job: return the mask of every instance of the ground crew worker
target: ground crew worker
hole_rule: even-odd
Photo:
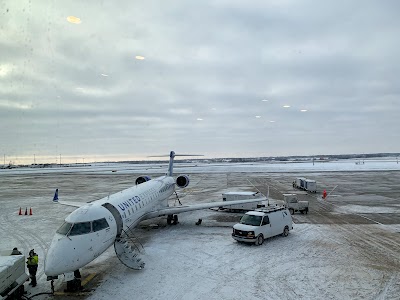
[[[16,246],[15,248],[13,248],[11,255],[22,255],[22,254],[17,248]]]
[[[31,284],[33,288],[34,287],[37,285],[36,276],[38,265],[38,256],[34,251],[34,249],[33,249],[29,251],[29,256],[27,259],[27,265],[31,279],[31,281],[30,286]]]

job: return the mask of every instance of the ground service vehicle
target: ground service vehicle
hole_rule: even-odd
[[[25,255],[11,255],[11,250],[9,251],[4,251],[0,252],[0,300],[7,299],[19,299],[23,296],[24,290],[24,282],[30,277],[26,274],[25,267]]]
[[[316,193],[317,189],[317,184],[315,180],[308,179],[301,177],[300,177],[293,181],[293,187],[296,188],[304,190],[312,193]]]
[[[291,214],[293,214],[297,211],[301,212],[302,214],[305,213],[307,214],[309,210],[309,202],[307,201],[298,201],[297,196],[296,194],[283,194],[284,198],[285,205],[288,209]]]
[[[316,193],[317,188],[316,186],[316,182],[315,180],[307,179],[305,181],[305,190],[312,193]]]
[[[288,235],[290,230],[293,229],[292,218],[287,208],[280,206],[278,207],[267,207],[248,212],[241,218],[240,223],[234,224],[233,229],[232,238],[239,242],[254,243],[257,245],[261,245],[265,239],[275,236],[280,234],[284,236]]]
[[[225,206],[220,207],[220,209],[226,209],[232,211],[254,210],[262,206],[262,200],[265,200],[259,192],[250,192],[246,191],[248,192],[227,192],[222,194],[223,198],[223,201],[227,201],[227,205]],[[249,199],[256,199],[260,198],[260,202],[252,202],[233,205],[229,205],[230,200],[231,201]]]

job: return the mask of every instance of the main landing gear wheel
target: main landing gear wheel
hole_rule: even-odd
[[[173,224],[171,225],[175,225],[179,223],[178,218],[178,216],[176,215],[168,215],[167,218],[167,224],[169,225]]]
[[[290,208],[289,211],[292,216],[294,213],[294,209],[292,208]]]
[[[262,234],[260,234],[259,236],[258,234],[257,241],[256,239],[255,245],[259,246],[263,244],[264,238]]]

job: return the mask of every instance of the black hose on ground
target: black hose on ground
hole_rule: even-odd
[[[42,293],[35,294],[29,297],[24,295],[23,294],[22,298],[25,299],[29,300],[37,296],[42,295],[53,295],[53,293],[51,292],[40,292]]]

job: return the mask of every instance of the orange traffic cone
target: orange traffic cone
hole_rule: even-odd
[[[27,209],[26,207],[25,214],[26,215],[28,215]]]
[[[323,196],[322,196],[324,200],[327,196],[327,193],[325,189],[323,192]]]
[[[32,208],[30,208],[29,215],[32,215]]]
[[[22,215],[22,211],[21,206],[19,210],[19,215]]]

